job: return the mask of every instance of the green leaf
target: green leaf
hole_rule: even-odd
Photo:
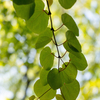
[[[40,98],[40,100],[49,100],[53,99],[56,94],[56,90],[51,89],[51,87],[49,85],[43,86],[40,81],[41,80],[37,80],[35,84],[34,85],[34,90],[35,94],[39,97],[37,98]]]
[[[77,49],[78,52],[81,52],[81,46],[78,40],[75,35],[72,31],[68,30],[66,33],[67,42],[72,46],[70,46],[73,50],[73,48]]]
[[[55,68],[53,69],[48,73],[47,80],[48,84],[52,87],[51,88],[55,90],[56,89],[60,88],[63,84],[63,79],[62,78],[64,77],[61,77],[61,73]]]
[[[44,32],[40,34],[36,43],[36,47],[35,45],[36,49],[38,49],[44,46],[50,42],[52,37],[52,30],[51,32],[50,28],[47,28]]]
[[[73,54],[77,57],[80,58],[80,52],[77,52],[79,51],[67,42],[66,41],[63,45],[66,50]]]
[[[75,4],[76,0],[59,0],[59,2],[63,8],[68,9],[70,8]]]
[[[83,69],[84,71],[87,66],[88,65],[86,60],[83,54],[81,52],[80,54],[80,58],[77,57],[70,53],[69,52],[69,56],[71,60],[71,61],[76,67],[77,69],[82,71]]]
[[[62,70],[61,72],[63,79],[64,82],[68,84],[74,81],[77,75],[77,69],[70,61],[69,64],[68,63],[68,62],[67,61],[64,65],[63,63],[62,68],[64,68],[63,72]],[[66,68],[65,65],[66,64],[67,65],[68,64],[68,66]]]
[[[34,0],[13,0],[14,3],[18,5],[22,5],[29,4],[34,2]]]
[[[63,14],[62,14],[61,18],[64,25],[76,35],[74,36],[79,36],[79,30],[75,22],[71,16],[65,13]]]
[[[59,94],[57,94],[56,97],[57,100],[64,100],[62,96]]]
[[[40,34],[41,33],[47,28],[49,16],[43,11],[44,7],[44,4],[42,0],[35,0],[35,9],[34,13],[28,21],[26,21],[26,24],[29,29],[35,33]]]
[[[80,88],[79,84],[77,80],[74,80],[72,83],[68,84],[65,83],[61,88],[61,92],[65,99],[66,100],[76,100],[77,97],[79,93],[80,89]]]
[[[33,94],[30,98],[29,96],[29,100],[34,100],[35,98],[35,96]]]
[[[31,17],[34,12],[35,7],[35,3],[33,2],[31,3],[26,4],[18,5],[15,3],[13,3],[13,5],[15,9],[17,15],[22,18],[26,20],[27,20]]]
[[[40,80],[43,86],[47,85],[47,76],[49,72],[49,71],[46,70],[42,68],[41,72],[40,73]]]
[[[46,47],[41,51],[40,56],[40,62],[44,69],[46,70],[50,70],[53,65],[54,60],[54,56],[51,54],[51,50],[50,47]]]

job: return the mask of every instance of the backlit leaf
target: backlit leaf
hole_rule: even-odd
[[[76,1],[77,0],[58,0],[62,7],[66,9],[68,9],[72,7]]]
[[[65,99],[66,100],[76,100],[77,97],[79,93],[80,89],[80,88],[79,84],[77,80],[74,80],[72,83],[68,84],[65,83],[61,88],[61,92],[63,95]]]
[[[18,5],[15,3],[13,3],[13,5],[15,9],[17,16],[18,16],[26,20],[27,20],[31,17],[34,12],[35,7],[35,3],[34,2],[30,2],[32,3],[24,4],[22,2],[22,5]]]
[[[44,69],[46,70],[50,70],[53,65],[54,59],[54,57],[51,53],[51,49],[48,47],[46,47],[41,51],[40,56],[40,62]]]
[[[62,96],[59,94],[57,94],[56,97],[57,100],[64,100]]]
[[[79,58],[74,55],[70,53],[69,52],[69,56],[71,60],[71,61],[76,67],[77,69],[82,71],[83,69],[84,71],[87,66],[88,65],[86,60],[83,54],[81,52],[80,54],[80,58]]]
[[[29,29],[33,32],[39,34],[41,33],[47,28],[49,16],[43,11],[44,9],[44,4],[42,0],[35,0],[35,9],[34,13],[28,21],[26,21],[26,24]]]
[[[36,43],[36,49],[38,49],[44,46],[50,42],[52,37],[52,30],[51,32],[50,28],[47,28],[44,32],[40,34]]]
[[[63,79],[62,78],[64,77],[62,77],[60,72],[55,68],[53,69],[48,73],[47,80],[48,84],[52,87],[51,88],[55,90],[56,89],[60,88],[63,84]]]
[[[56,94],[56,90],[51,89],[51,87],[49,85],[43,86],[40,81],[41,80],[37,80],[35,84],[34,85],[34,91],[37,97],[41,99],[39,100],[49,100],[53,99]]]
[[[69,64],[68,63],[67,61],[64,65],[63,63],[62,68],[65,68],[62,72],[61,70],[62,78],[63,76],[63,81],[68,84],[69,83],[70,83],[75,80],[75,79],[77,75],[77,69],[70,61]],[[67,65],[68,64],[68,66],[66,68],[65,65],[66,64]]]
[[[48,73],[50,72],[42,68],[41,72],[40,73],[40,80],[43,86],[44,84],[44,86],[47,85],[47,77]]]
[[[77,36],[79,36],[79,30],[75,22],[71,16],[66,13],[65,13],[63,14],[62,14],[61,18],[64,25],[70,30]]]

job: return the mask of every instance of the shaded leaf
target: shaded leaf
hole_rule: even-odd
[[[75,22],[71,16],[66,13],[65,13],[63,14],[62,14],[61,18],[64,25],[70,30],[77,36],[79,36],[79,30]]]
[[[61,88],[61,94],[64,96],[65,100],[76,100],[77,97],[79,93],[80,89],[80,88],[79,84],[77,80],[74,80],[72,83],[68,84],[65,83]]]
[[[41,72],[40,73],[40,79],[41,83],[43,86],[47,85],[47,76],[49,72],[49,71],[46,70],[42,68]]]
[[[35,9],[34,13],[28,21],[26,21],[26,24],[29,29],[33,32],[39,34],[41,33],[47,28],[49,16],[43,11],[44,7],[44,4],[42,0],[35,0]]]
[[[29,96],[29,100],[34,100],[35,98],[35,96],[33,94],[30,98]]]
[[[35,45],[36,49],[38,49],[44,46],[50,42],[52,37],[52,30],[51,32],[50,28],[47,28],[44,32],[40,34],[36,43],[36,47]]]
[[[68,9],[72,7],[76,1],[77,0],[58,0],[62,7],[66,9]]]
[[[86,60],[83,54],[81,52],[80,54],[80,58],[79,58],[74,55],[70,53],[69,52],[69,56],[71,60],[71,61],[76,67],[77,69],[82,71],[83,69],[84,71],[87,66],[88,65]]]
[[[51,88],[55,90],[59,88],[63,85],[63,79],[62,78],[64,77],[62,77],[60,72],[55,68],[53,69],[48,73],[47,80],[48,84],[52,87]]]
[[[50,70],[53,65],[54,59],[54,57],[51,53],[51,49],[48,47],[46,47],[41,51],[40,56],[40,62],[44,69],[46,70]]]
[[[49,85],[43,86],[40,81],[41,80],[37,80],[35,84],[34,85],[34,90],[35,94],[39,97],[37,98],[40,98],[40,100],[49,100],[53,99],[56,94],[56,90],[51,89]]]
[[[77,75],[77,69],[70,61],[69,65],[68,63],[67,61],[66,63],[62,65],[63,68],[66,68],[62,71],[61,72],[63,79],[63,81],[68,84],[69,83],[73,82],[75,79]],[[65,67],[65,64],[67,65],[68,64],[68,65],[69,66]]]
[[[33,2],[31,3],[26,4],[18,5],[15,3],[13,3],[13,5],[15,9],[17,15],[22,18],[26,20],[27,20],[31,17],[34,12],[35,7],[35,3]]]
[[[78,52],[81,52],[81,46],[78,40],[75,35],[72,31],[68,30],[66,33],[67,42],[70,44],[70,48],[72,48],[73,50],[73,48],[77,49]]]

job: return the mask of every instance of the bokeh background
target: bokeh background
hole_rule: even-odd
[[[39,73],[41,69],[41,66],[39,60],[39,54],[41,50],[42,49],[36,50],[35,47],[35,43],[37,39],[37,35],[28,30],[26,26],[25,21],[17,16],[14,10],[13,5],[11,0],[0,0],[0,100],[28,100],[28,96],[29,98],[33,93],[34,95],[33,87],[34,83],[37,79],[39,77]],[[88,68],[85,70],[81,72],[81,71],[78,72],[77,79],[79,81],[81,88],[81,90],[77,100],[100,100],[100,0],[77,0],[77,2],[70,10],[66,10],[61,7],[58,2],[58,0],[54,0],[53,4],[51,7],[52,14],[54,27],[56,29],[61,26],[62,22],[61,21],[61,14],[65,12],[70,14],[74,19],[76,22],[78,26],[80,31],[80,35],[78,38],[80,42],[82,47],[82,51],[86,58],[88,62]],[[63,26],[62,28],[55,33],[58,43],[60,43],[64,42],[65,37],[65,33],[67,29]],[[56,49],[53,44],[54,43],[50,42],[49,45],[52,49],[52,51],[56,53]],[[68,54],[65,55],[67,56],[63,57],[64,61],[68,61]],[[59,53],[63,54],[64,50],[62,46],[59,48],[61,52]],[[54,66],[57,66],[57,61],[55,58],[55,61]]]

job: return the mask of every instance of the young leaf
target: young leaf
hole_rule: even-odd
[[[35,0],[35,9],[34,13],[28,21],[26,21],[26,24],[29,29],[35,33],[40,34],[41,33],[47,28],[49,16],[43,11],[44,7],[44,4],[42,0]]]
[[[36,49],[38,49],[44,46],[50,42],[52,37],[52,30],[51,32],[50,28],[47,28],[44,32],[40,34],[36,43],[36,47],[35,45]]]
[[[33,94],[30,98],[29,96],[29,100],[34,100],[35,98],[35,96]]]
[[[83,54],[81,52],[80,54],[80,58],[78,58],[72,54],[70,53],[69,52],[69,56],[71,60],[71,61],[76,67],[77,69],[82,71],[83,69],[84,71],[87,66],[87,62]]]
[[[66,100],[76,100],[77,97],[79,93],[80,89],[80,88],[79,84],[77,80],[74,80],[72,83],[68,84],[65,83],[61,88],[61,92],[65,99]]]
[[[78,52],[81,52],[81,46],[78,40],[75,35],[72,31],[68,30],[66,33],[67,42],[72,46],[69,47],[73,48],[72,47],[76,49],[77,49]]]
[[[13,3],[13,5],[15,9],[17,15],[22,18],[26,20],[27,20],[31,17],[34,12],[35,7],[35,3],[33,2],[26,4],[24,4],[20,5],[22,4],[18,5],[15,3]],[[27,0],[27,1],[28,1],[29,0]]]
[[[49,72],[49,71],[46,70],[42,68],[41,72],[40,73],[40,79],[41,83],[43,86],[47,85],[47,76]]]
[[[34,85],[34,91],[38,98],[40,98],[40,100],[49,100],[53,99],[56,94],[56,90],[51,89],[51,87],[49,85],[43,86],[40,81],[41,80],[37,80],[35,84]]]
[[[62,14],[61,18],[64,25],[76,35],[74,36],[79,36],[79,30],[75,22],[71,16],[66,13],[65,13],[63,14]]]
[[[64,65],[63,63],[62,68],[65,68],[62,72],[61,70],[62,78],[63,76],[63,81],[68,84],[74,81],[77,75],[77,69],[70,61],[69,65],[68,62],[65,63]],[[68,63],[68,66],[66,68],[65,65],[66,64],[67,66]]]
[[[67,42],[66,41],[63,45],[66,50],[73,54],[77,57],[80,58],[80,52],[77,52],[79,51]]]
[[[72,7],[76,1],[77,0],[58,0],[62,7],[66,9],[68,9]]]
[[[55,90],[59,88],[63,85],[63,79],[62,78],[64,77],[61,77],[61,73],[55,68],[53,69],[48,73],[47,80],[48,84],[52,87],[51,88]]]
[[[53,65],[54,57],[51,53],[51,49],[48,47],[46,47],[41,51],[40,56],[40,62],[44,69],[46,70],[50,70]]]
[[[62,96],[63,95],[57,94],[56,97],[57,100],[64,100]]]

